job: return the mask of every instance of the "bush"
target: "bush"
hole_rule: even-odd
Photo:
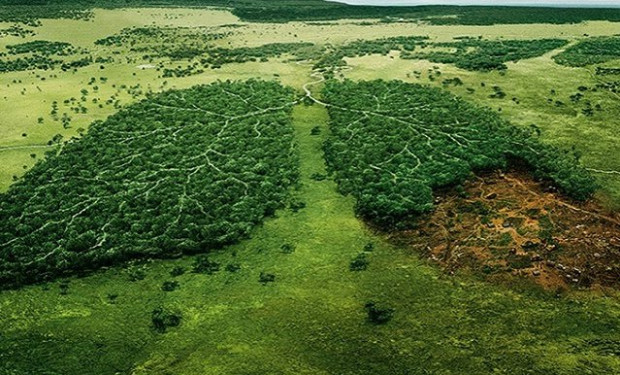
[[[352,271],[362,271],[367,269],[369,264],[369,260],[367,258],[366,253],[360,253],[350,262],[349,269]]]
[[[179,276],[184,274],[185,272],[185,268],[181,266],[176,266],[170,271],[170,275],[173,277]]]
[[[390,321],[393,317],[395,311],[393,308],[383,307],[378,307],[375,302],[369,302],[365,304],[365,308],[367,312],[368,320],[371,324],[379,325],[384,324]]]
[[[214,261],[212,261],[206,256],[198,256],[194,261],[192,268],[192,272],[195,273],[207,274],[212,275],[220,270],[220,264]]]
[[[164,291],[168,292],[173,291],[179,288],[179,283],[176,281],[166,281],[162,284],[161,289],[163,291]]]
[[[261,272],[259,276],[259,282],[263,284],[264,285],[275,281],[275,275],[270,273]]]
[[[165,333],[169,327],[176,327],[180,325],[182,317],[179,313],[166,309],[162,307],[158,307],[152,311],[151,316],[152,326],[155,331],[159,333]]]

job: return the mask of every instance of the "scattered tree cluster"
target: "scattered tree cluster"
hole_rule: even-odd
[[[19,22],[30,26],[37,27],[41,25],[40,19],[88,19],[92,17],[92,12],[77,1],[41,1],[5,0],[0,5],[0,22]]]
[[[24,38],[28,36],[32,36],[36,34],[35,33],[32,29],[27,29],[19,25],[13,25],[7,28],[0,29],[0,37],[11,36],[20,37]]]
[[[590,38],[583,40],[567,49],[558,55],[554,56],[554,60],[559,64],[574,67],[581,67],[598,63],[602,63],[620,58],[620,37],[599,37],[595,38]]]
[[[70,43],[62,42],[56,42],[41,40],[28,42],[14,45],[9,45],[6,47],[9,53],[15,55],[20,54],[33,53],[45,56],[54,55],[62,56],[77,53]]]
[[[298,163],[289,111],[296,102],[294,92],[274,82],[252,81],[244,82],[222,82],[180,91],[168,91],[126,108],[102,122],[95,122],[83,138],[65,143],[61,153],[48,155],[46,160],[38,163],[6,193],[0,196],[0,285],[7,287],[49,279],[55,276],[90,270],[135,258],[175,256],[179,254],[205,252],[237,241],[247,235],[254,226],[286,202],[288,187],[298,179]]]
[[[359,40],[345,45],[323,55],[314,66],[315,69],[333,68],[346,65],[343,57],[357,57],[372,54],[386,55],[392,51],[399,51],[402,59],[425,59],[437,63],[451,63],[463,69],[479,71],[502,70],[506,69],[505,62],[537,57],[549,51],[563,46],[568,42],[558,39],[493,41],[470,37],[458,37],[456,42],[430,43],[427,36],[402,36],[373,40]],[[434,48],[433,52],[423,52],[428,47]]]
[[[84,55],[88,54],[87,50],[75,48],[71,44],[64,42],[55,42],[39,40],[7,46],[8,54],[19,57],[8,59],[0,59],[0,73],[5,72],[31,70],[35,69],[50,70],[59,67],[64,71],[92,64],[93,60],[91,56],[87,56],[73,60],[63,58],[65,57],[79,54]]]
[[[445,48],[447,51],[420,52],[401,55],[402,58],[411,59],[426,59],[432,62],[453,64],[462,69],[477,71],[506,70],[505,62],[515,62],[521,60],[540,56],[547,52],[561,47],[567,44],[568,41],[557,39],[523,40],[493,40],[461,39],[457,42],[437,43],[432,44],[433,47]]]
[[[596,67],[595,72],[596,75],[620,75],[620,68],[597,67]]]
[[[241,63],[251,61],[266,61],[272,57],[278,57],[286,53],[295,54],[296,51],[313,46],[313,43],[298,42],[300,43],[272,43],[263,45],[256,47],[245,47],[229,49],[221,48],[212,48],[207,51],[208,57],[201,59],[202,64],[206,66],[218,67],[228,63]]]
[[[48,58],[43,56],[35,55],[33,56],[22,57],[15,59],[10,59],[4,60],[0,59],[0,73],[6,72],[19,71],[31,70],[35,69],[48,70],[52,69],[58,65],[62,64],[62,60]]]
[[[610,81],[606,82],[597,83],[595,88],[599,88],[603,89],[608,90],[614,93],[620,93],[620,81]]]
[[[343,57],[355,57],[364,56],[372,54],[377,54],[386,55],[392,51],[404,51],[411,52],[419,45],[425,45],[429,38],[426,36],[401,36],[397,37],[384,38],[373,40],[358,40],[345,45],[321,57],[315,65],[315,68],[324,68],[342,66],[346,65]]]
[[[128,48],[132,52],[144,53],[141,59],[152,62],[154,58],[168,58],[172,60],[191,60],[196,59],[194,63],[185,67],[165,68],[163,77],[181,77],[203,73],[205,68],[219,68],[225,64],[234,63],[242,63],[252,61],[266,61],[272,57],[279,57],[284,53],[299,54],[298,60],[307,58],[314,44],[310,43],[274,43],[253,47],[228,48],[216,47],[210,42],[233,35],[233,31],[228,30],[237,26],[229,25],[220,27],[222,30],[215,32],[210,28],[149,27],[129,28],[122,30],[119,34],[110,36],[96,41],[95,44],[105,46]]]
[[[166,78],[171,77],[184,77],[203,73],[205,70],[201,69],[199,64],[194,63],[185,67],[179,66],[172,68],[164,68],[163,71],[162,77]]]
[[[550,180],[570,197],[582,200],[591,196],[596,186],[591,176],[579,166],[576,155],[543,144],[528,130],[515,127],[504,121],[493,111],[472,105],[440,89],[394,81],[346,82],[328,81],[323,92],[329,110],[331,134],[324,146],[329,170],[334,174],[341,192],[355,196],[357,214],[379,226],[388,229],[409,226],[420,214],[433,209],[433,190],[461,184],[475,171],[505,168],[514,160],[529,166],[536,177]]]
[[[162,27],[151,26],[145,27],[124,28],[120,33],[95,41],[96,45],[115,47],[128,47],[130,52],[144,52],[149,54],[143,56],[147,59],[154,57],[168,57],[175,60],[186,59],[190,59],[204,54],[210,42],[228,37],[234,33],[230,31],[213,32],[212,28],[198,27],[189,28],[187,27]]]

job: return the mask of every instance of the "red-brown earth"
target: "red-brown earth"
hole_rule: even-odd
[[[526,173],[518,172],[503,173],[499,171],[478,176],[464,185],[462,189],[446,192],[436,199],[436,209],[420,222],[416,229],[392,233],[390,238],[437,263],[450,274],[461,271],[472,272],[492,281],[510,282],[517,278],[526,278],[546,289],[559,290],[571,287],[596,289],[620,286],[620,217],[618,213],[607,212],[594,201],[578,203],[567,200],[545,183],[536,181]]]

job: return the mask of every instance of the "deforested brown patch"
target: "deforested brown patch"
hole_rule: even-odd
[[[547,184],[535,180],[523,172],[495,172],[479,176],[464,185],[462,190],[449,192],[437,198],[435,211],[420,222],[416,229],[393,234],[393,238],[442,266],[449,274],[459,270],[469,270],[479,274],[490,280],[509,281],[518,278],[527,278],[547,289],[573,287],[592,288],[620,286],[620,215],[605,211],[594,202],[578,203],[568,201]]]

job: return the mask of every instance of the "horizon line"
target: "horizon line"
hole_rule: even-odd
[[[378,4],[368,4],[350,3],[345,0],[324,0],[328,2],[334,2],[352,6],[392,7],[410,7],[433,6],[473,7],[487,7],[491,8],[496,7],[510,7],[533,8],[544,8],[567,9],[616,9],[620,8],[620,3],[613,4],[601,3],[586,4],[572,3],[563,4],[551,3],[537,3],[539,2],[518,4],[514,3],[506,4],[478,4],[474,3],[470,4],[466,4],[462,3],[458,4],[436,3],[416,4],[388,3]]]

